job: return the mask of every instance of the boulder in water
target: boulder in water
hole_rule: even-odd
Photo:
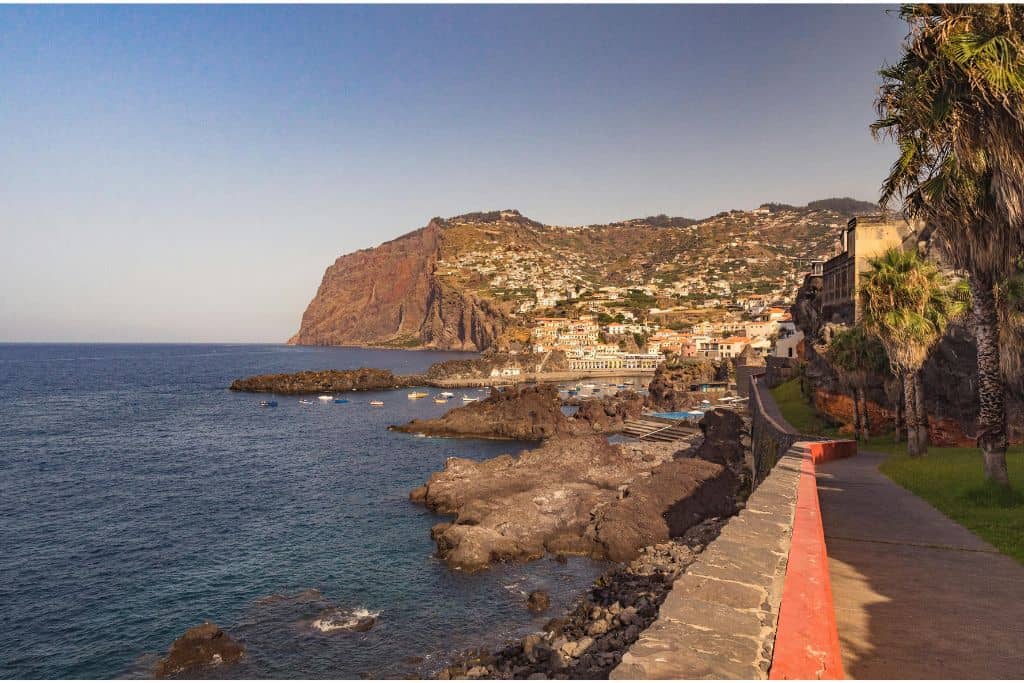
[[[206,667],[237,662],[244,653],[244,648],[214,623],[205,622],[200,625],[189,629],[180,637],[173,642],[167,656],[159,661],[154,672],[155,678],[163,678],[181,673],[191,675]]]
[[[527,600],[527,607],[534,612],[539,612],[546,611],[550,606],[550,598],[547,592],[538,590],[530,593]]]

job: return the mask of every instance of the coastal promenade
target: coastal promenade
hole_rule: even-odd
[[[856,457],[824,463],[817,467],[818,488],[844,672],[847,677],[862,679],[999,679],[1024,677],[1024,567],[883,475],[877,468],[888,456],[872,452],[859,452]]]

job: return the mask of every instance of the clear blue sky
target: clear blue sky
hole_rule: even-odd
[[[510,207],[549,224],[601,222],[659,213],[701,217],[729,208],[751,208],[767,200],[797,203],[838,194],[873,200],[894,151],[868,135],[879,66],[897,58],[905,26],[883,6],[612,6],[0,7],[0,288],[0,341],[282,341],[294,332],[326,266],[342,253],[373,245],[425,224],[431,216]]]

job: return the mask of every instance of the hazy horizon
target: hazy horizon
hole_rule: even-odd
[[[431,217],[510,208],[550,225],[602,223],[663,213],[698,218],[773,201],[796,204],[839,195],[872,202],[895,153],[891,145],[870,139],[878,67],[897,58],[905,27],[887,6],[403,6],[45,6],[0,8],[0,85],[7,105],[0,116],[0,144],[5,160],[0,193],[4,243],[0,282],[10,293],[0,304],[0,342],[283,342],[292,335],[327,266],[342,254],[377,244],[423,226]]]

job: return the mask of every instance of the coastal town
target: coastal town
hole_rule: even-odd
[[[446,283],[504,303],[516,330],[498,345],[509,354],[562,352],[572,371],[635,370],[652,371],[668,356],[687,359],[723,360],[744,355],[794,357],[802,335],[794,326],[789,308],[806,272],[821,268],[823,263],[843,250],[839,237],[849,217],[825,200],[817,208],[767,204],[751,211],[726,211],[704,221],[655,217],[599,226],[542,226],[513,211],[471,214],[446,220],[449,250],[435,265],[437,276]],[[649,242],[642,251],[608,248],[613,241],[621,245],[623,231],[634,231]],[[480,243],[488,236],[501,242],[500,246],[486,248]],[[853,209],[863,212],[874,207],[862,202]]]

